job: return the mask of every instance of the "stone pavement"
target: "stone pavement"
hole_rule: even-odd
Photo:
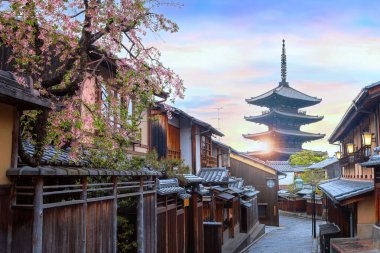
[[[311,219],[280,214],[280,227],[276,228],[270,227],[270,231],[266,231],[266,235],[265,235],[248,249],[249,250],[245,252],[254,253],[309,253],[314,251],[313,248],[312,226]],[[318,234],[318,226],[322,222],[317,220],[317,236]]]

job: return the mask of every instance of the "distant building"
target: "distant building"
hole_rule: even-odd
[[[310,169],[322,169],[326,172],[325,173],[326,178],[331,179],[340,177],[341,175],[340,170],[339,161],[335,156],[326,159],[320,162],[313,164],[307,168]]]
[[[250,134],[244,134],[243,137],[251,140],[267,142],[270,147],[270,151],[266,152],[252,152],[249,154],[264,160],[278,160],[285,161],[293,154],[302,150],[302,143],[323,138],[325,134],[317,134],[300,131],[302,125],[318,122],[324,118],[321,116],[315,116],[307,115],[306,112],[298,109],[321,103],[321,99],[307,95],[290,87],[286,79],[286,65],[285,44],[283,39],[283,44],[281,60],[281,76],[282,80],[277,87],[263,94],[245,100],[249,104],[269,108],[269,110],[263,111],[261,115],[244,117],[248,121],[261,124],[268,126],[268,131],[260,133]]]
[[[380,197],[379,171],[380,159],[374,147],[379,147],[380,82],[378,82],[363,88],[346,112],[342,119],[329,138],[329,143],[339,143],[341,146],[342,155],[339,161],[341,169],[341,174],[340,178],[335,178],[319,184],[319,189],[323,191],[325,197],[327,209],[327,219],[330,223],[334,223],[340,229],[340,237],[355,237],[350,239],[335,239],[331,243],[332,250],[340,251],[338,250],[345,246],[346,252],[354,252],[363,246],[368,247],[362,249],[370,253],[375,248],[379,249],[380,242],[379,238],[380,230],[379,195]],[[370,241],[370,245],[365,244]]]
[[[283,173],[278,171],[262,160],[242,154],[232,150],[230,158],[231,162],[230,170],[232,175],[239,178],[243,178],[245,183],[251,185],[261,193],[258,196],[258,214],[260,223],[273,226],[279,226],[278,203],[278,181],[279,177],[284,177]]]
[[[297,165],[296,166],[290,165],[291,164],[287,161],[266,161],[268,162],[265,162],[278,171],[284,174],[284,175],[279,177],[279,189],[287,189],[289,185],[293,184],[294,182],[295,177],[299,176],[304,172],[306,167]]]

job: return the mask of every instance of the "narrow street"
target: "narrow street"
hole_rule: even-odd
[[[274,228],[270,227],[270,231],[265,235],[246,252],[253,253],[308,253],[312,252],[313,241],[312,234],[311,219],[306,218],[283,215],[280,214],[280,228]],[[321,221],[317,220],[317,234],[318,232],[318,225],[321,224]]]

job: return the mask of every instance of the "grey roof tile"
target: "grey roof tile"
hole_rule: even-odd
[[[309,169],[313,169],[324,168],[332,164],[339,162],[339,160],[334,156],[335,157],[331,157],[324,160],[320,162],[313,164],[308,167]]]
[[[157,194],[161,195],[178,194],[178,195],[181,199],[181,194],[186,194],[185,188],[179,187],[179,183],[177,178],[172,178],[170,179],[159,179],[158,182],[157,190]],[[187,195],[184,195],[182,196],[186,198]]]
[[[156,170],[145,169],[133,171],[121,170],[114,170],[98,169],[81,167],[79,168],[75,167],[55,166],[40,166],[36,167],[24,166],[23,167],[13,168],[7,170],[7,176],[107,176],[111,175],[118,176],[159,176],[162,174]]]
[[[219,168],[202,168],[199,172],[198,176],[202,178],[203,178],[205,183],[216,184],[227,184],[229,181],[228,171],[226,168],[222,167],[217,167]]]
[[[346,199],[356,196],[360,195],[367,192],[373,191],[374,187],[373,181],[357,180],[350,180],[339,178],[334,179],[322,182],[317,187],[324,192],[327,196],[335,202],[339,202]]]
[[[306,167],[304,166],[298,166],[289,165],[291,164],[287,161],[267,161],[267,165],[268,164],[275,169],[280,172],[301,172],[305,171]]]

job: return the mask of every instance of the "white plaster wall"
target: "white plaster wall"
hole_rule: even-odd
[[[185,165],[189,166],[189,167],[191,171],[192,165],[192,156],[191,135],[191,124],[190,120],[185,119],[181,118],[179,121],[180,133],[180,139],[181,157],[184,161]]]
[[[197,175],[198,173],[201,168],[201,158],[200,141],[201,141],[200,138],[199,129],[197,126],[196,131],[196,139],[195,137],[196,143],[196,171]]]
[[[279,185],[289,185],[293,183],[294,181],[294,172],[285,172],[286,176],[287,177],[283,178],[285,176],[280,175],[279,178],[280,178],[279,181]]]

